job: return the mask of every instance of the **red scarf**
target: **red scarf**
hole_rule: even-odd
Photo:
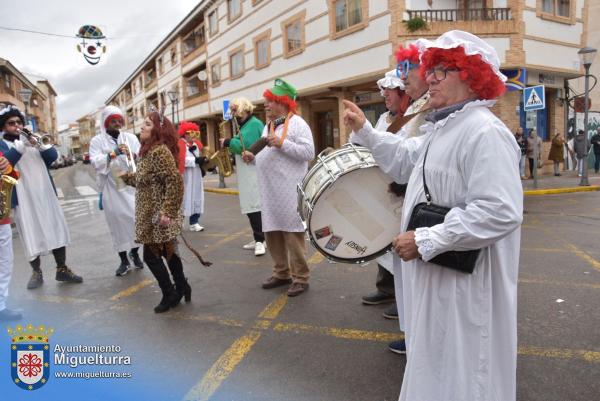
[[[178,164],[179,171],[182,175],[185,170],[185,158],[188,151],[188,144],[185,139],[181,138],[178,143],[179,151],[179,159]],[[196,145],[198,150],[198,154],[201,155],[201,151],[203,147],[202,143],[196,139],[192,139],[192,142]]]

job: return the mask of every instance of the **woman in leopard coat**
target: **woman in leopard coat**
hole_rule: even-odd
[[[136,219],[136,242],[144,244],[143,255],[144,260],[157,280],[162,292],[162,300],[153,310],[157,313],[162,313],[179,304],[183,296],[189,302],[191,295],[191,290],[183,271],[183,266],[177,250],[177,237],[181,231],[182,218],[180,213],[183,194],[183,180],[176,164],[178,157],[177,134],[171,122],[157,112],[152,112],[145,117],[140,136],[141,141],[140,156],[137,173],[129,173],[122,177],[126,183],[137,188],[135,209]],[[168,270],[163,261],[163,257],[167,260]],[[171,282],[170,271],[175,285]]]

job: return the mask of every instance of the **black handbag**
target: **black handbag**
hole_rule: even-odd
[[[415,205],[411,214],[407,229],[408,232],[420,227],[431,227],[435,225],[443,223],[446,215],[450,210],[450,208],[433,204],[431,198],[426,182],[425,175],[425,164],[429,147],[429,143],[425,153],[423,164],[423,184],[425,195],[427,202],[423,202]],[[469,251],[449,251],[438,255],[428,262],[466,273],[472,273],[474,269],[480,250],[471,250]]]

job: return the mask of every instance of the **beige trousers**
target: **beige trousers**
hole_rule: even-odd
[[[309,268],[306,259],[307,248],[304,236],[304,232],[293,232],[274,231],[265,233],[267,248],[274,262],[273,276],[280,279],[287,279],[292,278],[294,282],[303,283],[307,283],[310,275]]]

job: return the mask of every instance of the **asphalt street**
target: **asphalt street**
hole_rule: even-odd
[[[73,239],[67,251],[67,264],[84,278],[84,284],[60,284],[53,279],[54,262],[51,256],[42,257],[45,285],[33,291],[25,288],[31,272],[17,234],[14,238],[15,262],[9,306],[22,309],[28,321],[49,321],[57,332],[89,336],[78,340],[83,343],[118,344],[132,356],[134,369],[143,371],[136,383],[157,394],[157,399],[187,399],[246,401],[385,401],[398,399],[406,358],[387,351],[387,342],[401,338],[397,322],[384,319],[381,314],[386,306],[362,306],[360,297],[374,290],[376,265],[373,261],[365,266],[330,263],[309,247],[311,270],[310,291],[296,298],[285,297],[285,288],[262,290],[259,284],[270,275],[271,261],[269,256],[256,257],[241,246],[252,239],[247,218],[241,215],[237,196],[206,193],[206,212],[201,221],[205,232],[186,232],[186,237],[214,266],[202,268],[187,249],[180,248],[193,293],[191,302],[159,316],[152,311],[160,298],[159,289],[147,268],[117,278],[114,274],[118,264],[103,214],[99,209],[90,167],[80,164],[52,172]],[[526,212],[522,232],[519,296],[519,349],[517,377],[519,401],[588,401],[600,398],[600,192],[525,197]],[[116,392],[132,383],[116,382],[113,388]]]

